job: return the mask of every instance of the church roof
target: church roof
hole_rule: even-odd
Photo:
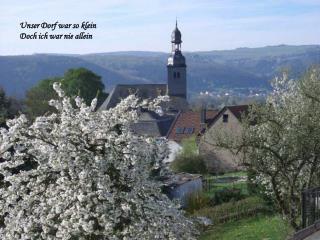
[[[188,108],[187,100],[179,97],[170,97],[170,102],[164,102],[162,105],[163,109],[165,112],[164,116],[160,116],[154,112],[146,110],[142,110],[139,114],[139,121],[131,126],[132,130],[136,133],[142,135],[157,137],[162,136],[166,136],[169,130],[177,112],[180,110],[184,110]],[[101,106],[99,110],[107,110],[116,106],[121,100],[125,98],[131,94],[136,94],[139,98],[144,99],[153,99],[160,95],[165,95],[167,92],[167,84],[129,84],[131,85],[120,84],[115,87],[111,92],[108,97],[105,101]]]
[[[167,91],[167,85],[165,84],[127,84],[129,85],[124,84],[120,84],[115,86],[115,87],[111,92],[108,97],[102,105],[101,104],[100,110],[106,110],[114,107],[123,99],[127,97],[131,94],[136,94],[139,98],[144,99],[151,99],[155,98],[160,95],[165,95]]]

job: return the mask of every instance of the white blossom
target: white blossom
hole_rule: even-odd
[[[57,109],[57,113],[39,117],[31,125],[23,115],[7,122],[9,129],[0,129],[0,173],[2,177],[0,191],[0,218],[4,220],[0,225],[0,239],[6,240],[19,239],[176,239],[194,239],[197,232],[192,222],[185,217],[177,205],[169,200],[161,191],[162,185],[155,177],[165,174],[162,162],[167,153],[165,142],[134,135],[129,126],[138,119],[137,108],[144,107],[160,111],[159,104],[165,97],[142,103],[136,96],[132,95],[123,100],[114,108],[104,111],[94,111],[97,99],[92,100],[91,106],[86,106],[81,98],[75,98],[76,108],[71,103],[71,99],[66,97],[59,84],[55,83],[54,88],[60,98],[49,103]]]

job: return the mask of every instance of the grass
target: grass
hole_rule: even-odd
[[[227,202],[214,206],[203,207],[197,210],[192,214],[195,216],[205,216],[213,220],[213,225],[202,233],[200,240],[283,240],[293,233],[293,230],[288,223],[279,216],[272,212],[272,207],[266,204],[266,202],[258,196],[252,195],[248,192],[247,182],[240,181],[230,182],[220,182],[216,180],[231,177],[240,177],[247,176],[247,172],[243,172],[228,173],[223,175],[215,176],[210,175],[205,177],[213,180],[211,184],[210,190],[203,192],[204,196],[210,198],[214,197],[217,192],[223,189],[240,189],[241,193],[245,198],[238,201],[233,201]]]
[[[244,219],[223,224],[219,224],[208,230],[201,235],[200,240],[264,240],[282,240],[286,239],[289,234],[293,231],[289,225],[280,217],[276,215],[260,215]]]
[[[212,207],[205,207],[198,210],[194,212],[194,216],[205,216],[211,219],[214,224],[225,222],[233,220],[237,220],[243,218],[256,215],[263,212],[263,213],[270,212],[270,208],[266,206],[265,201],[260,198],[256,196],[252,196],[238,201],[233,202],[233,201],[225,203]]]
[[[204,176],[207,178],[211,178],[214,179],[228,177],[240,177],[247,176],[247,172],[245,171],[236,171],[238,172],[234,172],[226,173],[222,175],[208,175]]]

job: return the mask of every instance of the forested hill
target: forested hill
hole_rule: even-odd
[[[4,88],[8,95],[12,95],[20,98],[24,97],[26,90],[42,79],[57,76],[62,76],[67,69],[77,67],[84,67],[89,69],[101,76],[108,91],[117,83],[165,83],[167,78],[166,71],[166,64],[168,53],[154,52],[115,52],[113,53],[102,53],[83,55],[40,54],[17,56],[0,56],[0,85]],[[281,69],[287,69],[291,70],[292,76],[297,77],[311,65],[316,64],[320,64],[320,45],[291,46],[283,45],[278,46],[271,46],[260,48],[241,48],[233,50],[219,51],[195,52],[185,52],[188,69],[188,82],[189,92],[194,93],[205,90],[212,90],[216,88],[224,88],[253,87],[264,88],[269,86],[269,80],[273,78]]]

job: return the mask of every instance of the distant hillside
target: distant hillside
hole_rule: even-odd
[[[6,90],[9,95],[13,95],[21,98],[25,96],[25,91],[42,79],[57,76],[62,76],[67,69],[77,67],[86,67],[101,76],[108,90],[118,83],[165,83],[167,77],[166,64],[168,53],[154,52],[115,52],[111,53],[102,53],[83,55],[78,55],[40,54],[21,56],[0,56],[0,85]],[[191,93],[218,88],[254,87],[261,88],[267,88],[269,85],[269,80],[273,78],[281,69],[286,68],[291,70],[293,76],[297,77],[311,65],[316,64],[320,64],[320,45],[293,46],[281,45],[279,46],[271,46],[260,48],[241,48],[233,50],[200,52],[188,52],[184,53],[186,57],[188,69],[188,84],[189,92]]]

